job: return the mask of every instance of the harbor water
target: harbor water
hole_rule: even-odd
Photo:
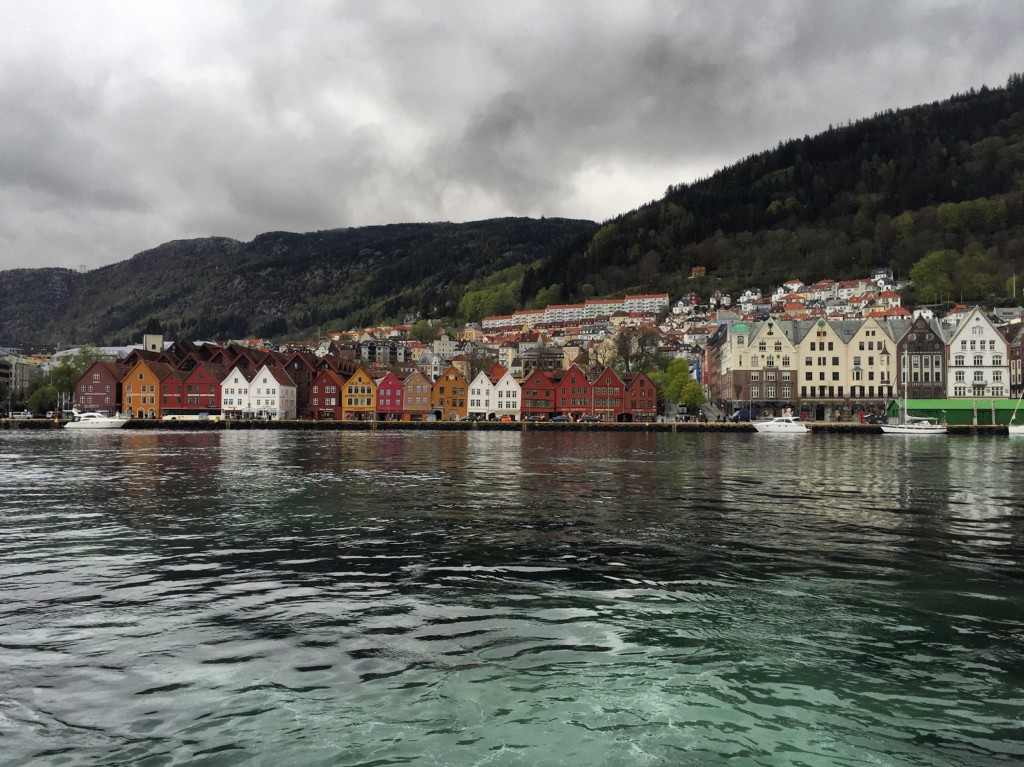
[[[6,765],[677,765],[982,766],[1024,764],[1024,441],[1001,437],[772,436],[736,433],[126,431],[0,433],[0,763]]]

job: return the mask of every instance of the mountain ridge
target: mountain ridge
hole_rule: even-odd
[[[881,113],[810,136],[783,141],[694,182],[669,186],[664,196],[599,224],[571,219],[502,218],[458,224],[447,222],[390,224],[302,233],[264,232],[247,243],[222,236],[172,241],[84,274],[58,269],[0,271],[0,344],[121,343],[133,340],[148,317],[157,317],[171,334],[195,337],[292,336],[426,316],[461,323],[519,309],[628,293],[732,292],[748,287],[768,288],[789,279],[852,278],[880,266],[916,280],[910,299],[941,301],[1008,298],[1017,272],[1024,273],[1024,75],[1014,74],[1003,88],[981,88],[940,101]]]

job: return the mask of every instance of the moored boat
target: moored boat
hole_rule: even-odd
[[[904,351],[902,363],[903,368],[901,379],[901,385],[903,392],[903,402],[900,411],[900,421],[896,423],[889,423],[880,425],[883,434],[908,435],[931,435],[948,433],[946,423],[939,423],[937,418],[929,417],[909,416],[908,411],[908,392],[909,384],[908,355]]]
[[[765,421],[757,421],[752,424],[757,432],[761,433],[778,434],[804,434],[809,433],[809,429],[805,423],[798,418],[790,415],[784,415]]]
[[[121,428],[127,424],[130,419],[120,416],[110,416],[95,412],[82,412],[74,411],[72,420],[64,425],[64,429],[114,429]]]
[[[1024,393],[1021,394],[1011,416],[1008,426],[1008,434],[1011,436],[1024,436],[1024,424],[1019,424],[1016,422],[1017,412],[1024,397]]]
[[[895,424],[884,424],[880,426],[883,433],[888,434],[920,435],[937,434],[947,434],[947,425],[939,423],[933,418],[907,416],[902,422]]]

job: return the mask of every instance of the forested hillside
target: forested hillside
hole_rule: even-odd
[[[219,338],[266,336],[278,339],[333,329],[345,329],[413,317],[454,317],[469,285],[491,282],[487,311],[514,310],[524,270],[582,236],[586,241],[598,226],[590,221],[516,218],[469,223],[406,224],[304,233],[264,233],[248,243],[218,237],[170,242],[119,263],[82,274],[63,269],[25,269],[0,272],[0,344],[47,345],[87,342],[110,344],[136,342],[148,317],[159,318],[168,337]]]
[[[220,238],[170,242],[117,264],[83,274],[57,269],[28,269],[0,272],[0,345],[134,342],[149,316],[160,319],[170,336],[221,338],[258,335],[282,338],[422,316],[461,322],[522,308],[628,292],[731,292],[754,284],[766,288],[795,277],[806,281],[864,276],[875,266],[891,266],[898,276],[914,278],[911,301],[1014,300],[1015,274],[1024,275],[1024,77],[1014,74],[1004,88],[983,88],[939,102],[883,114],[781,144],[693,183],[670,187],[663,198],[604,223],[551,219],[503,219],[467,224],[408,224],[306,233],[267,232],[249,243]],[[693,267],[703,267],[707,277],[691,278]]]
[[[711,285],[730,291],[752,283],[767,287],[795,277],[807,280],[864,276],[871,266],[890,266],[903,277],[932,254],[919,269],[918,300],[1002,298],[1014,272],[1024,273],[1024,76],[1013,75],[1005,88],[974,90],[941,102],[881,114],[847,125],[833,127],[818,136],[789,140],[696,182],[670,187],[663,198],[605,223],[588,244],[564,260],[527,275],[521,298],[528,300],[541,291],[549,296],[552,285],[563,286],[562,298],[571,299],[626,290],[656,289],[674,294]],[[708,280],[690,281],[691,267],[706,267]]]

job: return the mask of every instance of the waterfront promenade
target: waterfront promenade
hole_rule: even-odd
[[[634,431],[678,433],[695,432],[756,433],[751,423],[708,422],[567,423],[563,422],[433,421],[412,422],[392,421],[337,421],[232,419],[222,420],[175,421],[132,419],[122,429],[171,431],[246,430],[371,431],[453,431],[500,432],[520,431],[543,432],[617,432]],[[880,426],[855,422],[822,422],[807,422],[811,433],[839,433],[869,435],[881,435]],[[66,422],[49,419],[0,419],[0,429],[56,430]],[[1007,428],[1003,425],[949,425],[949,435],[974,435],[1007,436]]]

